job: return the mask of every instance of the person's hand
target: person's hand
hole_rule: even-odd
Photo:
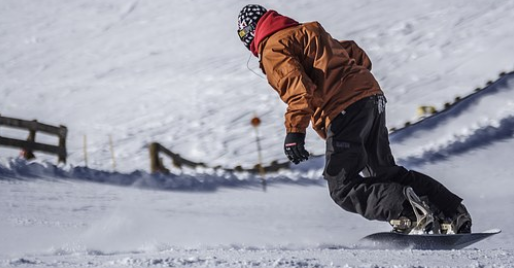
[[[287,133],[284,144],[284,149],[285,153],[289,160],[295,164],[299,164],[300,162],[308,160],[309,154],[305,149],[304,144],[305,146],[305,133]]]

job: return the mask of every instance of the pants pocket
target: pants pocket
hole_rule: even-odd
[[[358,175],[358,174],[364,167],[366,163],[365,158],[365,153],[359,146],[355,146],[348,143],[334,141],[334,152],[330,154],[327,160],[326,166],[324,174],[327,179],[330,177],[337,177],[337,180],[344,183],[346,181]]]

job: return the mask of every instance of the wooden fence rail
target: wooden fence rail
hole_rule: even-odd
[[[235,171],[242,172],[258,173],[262,171],[262,168],[258,165],[252,168],[246,169],[239,166],[234,168],[210,167],[203,163],[199,163],[188,160],[183,158],[178,154],[172,152],[163,146],[155,142],[150,144],[149,149],[150,154],[150,158],[151,172],[153,173],[160,172],[165,173],[169,173],[169,169],[166,168],[163,164],[162,158],[160,157],[160,153],[164,154],[171,158],[173,166],[178,168],[187,167],[192,168],[201,167],[217,169],[233,172]],[[274,161],[268,166],[263,167],[265,172],[275,172],[281,169],[287,169],[291,166],[289,162],[281,163],[276,162],[278,161]]]
[[[0,136],[0,145],[11,147],[19,148],[23,150],[23,156],[27,159],[35,158],[33,151],[39,151],[57,155],[58,157],[58,162],[66,163],[66,159],[67,155],[66,146],[67,128],[64,126],[57,127],[40,123],[36,120],[30,121],[4,117],[0,116],[0,127],[4,126],[19,129],[28,130],[29,132],[28,138],[24,140],[8,138]],[[58,145],[50,145],[36,142],[36,132],[42,132],[57,136],[59,139]]]
[[[163,146],[158,143],[154,142],[149,145],[151,171],[152,173],[159,172],[167,173],[170,171],[163,166],[162,158],[159,156],[161,152],[171,158],[174,166],[180,168],[183,166],[194,168],[200,166],[205,167],[205,164],[201,163],[197,163],[184,159],[179,155],[172,152]]]

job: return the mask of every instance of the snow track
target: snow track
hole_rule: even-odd
[[[449,109],[421,121],[411,126],[393,133],[389,136],[397,158],[404,164],[410,166],[418,166],[424,163],[433,162],[444,159],[452,155],[457,155],[481,148],[490,144],[514,137],[514,89],[514,72],[505,75],[479,92],[463,99]]]
[[[447,144],[439,145],[433,149],[422,149],[424,150],[422,154],[418,156],[410,156],[399,159],[401,163],[410,167],[414,167],[429,163],[433,163],[447,159],[449,157],[454,156],[485,147],[493,143],[505,140],[510,139],[514,136],[514,116],[510,116],[500,120],[499,122],[491,122],[491,124],[487,126],[482,126],[476,129],[467,130],[465,134],[461,135],[456,135],[451,139],[444,142]]]
[[[471,206],[476,217],[476,227],[482,230],[495,226],[507,231],[468,249],[455,251],[379,250],[360,249],[354,245],[358,239],[372,232],[388,230],[387,224],[366,221],[355,215],[341,212],[330,200],[325,187],[314,186],[272,185],[266,193],[254,188],[220,189],[214,193],[206,192],[149,191],[131,187],[110,186],[105,184],[48,178],[35,180],[0,180],[0,211],[4,216],[0,221],[1,240],[0,247],[0,267],[7,267],[269,267],[402,267],[411,268],[428,267],[432,268],[469,267],[512,267],[514,258],[512,234],[508,230],[509,218],[502,222],[490,222],[486,216],[495,218],[503,212],[488,208],[489,200],[501,201],[497,193]]]
[[[222,247],[215,248],[193,249],[173,248],[165,249],[158,253],[135,252],[108,254],[102,252],[74,253],[65,253],[59,256],[59,261],[55,261],[54,256],[29,257],[10,260],[0,264],[16,267],[122,267],[274,267],[302,267],[309,268],[334,267],[347,268],[351,267],[368,268],[383,268],[387,267],[410,268],[464,268],[509,267],[514,266],[514,257],[511,252],[500,250],[485,251],[476,249],[464,251],[444,251],[427,253],[422,251],[378,251],[372,252],[356,249],[321,247],[297,249],[282,248]],[[429,266],[423,264],[425,263],[433,263]]]

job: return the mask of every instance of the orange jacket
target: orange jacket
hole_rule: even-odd
[[[383,94],[378,83],[370,72],[372,64],[365,52],[353,41],[344,41],[340,42],[332,38],[318,22],[312,22],[287,27],[262,38],[255,45],[260,56],[260,67],[266,75],[269,83],[278,93],[282,99],[288,106],[285,116],[285,126],[287,132],[305,132],[310,120],[313,128],[322,138],[326,138],[326,130],[334,118],[351,104],[363,98],[374,95]],[[256,36],[265,34],[267,25],[273,25],[274,17],[284,17],[275,12],[272,16],[265,16],[257,23]]]

